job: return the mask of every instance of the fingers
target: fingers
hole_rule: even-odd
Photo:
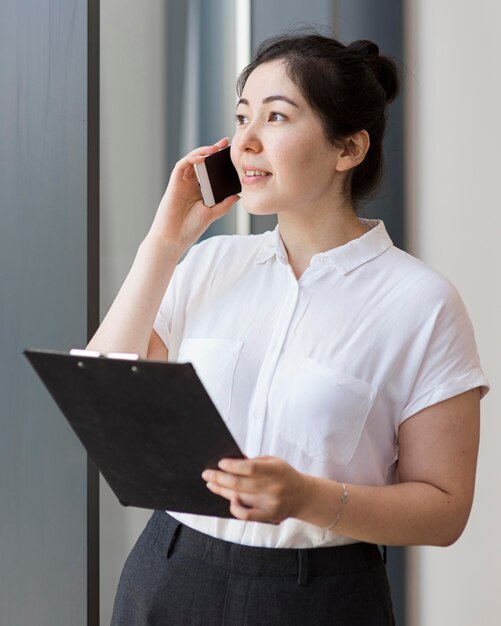
[[[245,494],[245,496],[260,493],[269,479],[269,475],[263,470],[262,466],[263,460],[259,459],[223,459],[218,464],[221,470],[205,470],[202,474],[202,478],[208,483],[207,487],[214,492],[230,500],[237,495]]]
[[[219,140],[219,141],[212,145],[199,147],[189,153],[178,161],[175,166],[174,171],[182,172],[196,163],[200,163],[204,160],[205,156],[216,153],[221,149],[228,146],[230,140],[226,137]]]
[[[221,469],[207,469],[202,474],[202,478],[207,481],[207,486],[210,491],[230,501],[230,510],[237,519],[277,523],[290,516],[292,495],[296,487],[292,484],[291,471],[296,472],[289,465],[280,459],[273,457],[258,457],[251,459],[222,459],[218,464]]]
[[[270,456],[264,456],[251,459],[237,459],[229,458],[221,459],[218,464],[219,468],[225,472],[245,476],[258,475],[266,473],[267,475],[272,469],[273,463],[280,462],[280,460]]]
[[[225,459],[221,459],[218,464],[218,467],[224,472],[228,472],[239,475],[244,476],[251,476],[256,472],[256,468],[257,464],[255,459],[234,459],[229,458]]]
[[[257,506],[260,496],[260,488],[255,478],[250,478],[215,470],[205,470],[202,474],[202,478],[207,481],[206,485],[209,490],[214,493],[221,496],[230,501],[237,499],[242,505],[242,498],[244,499],[245,507],[252,507]]]
[[[214,493],[221,496],[226,499],[230,501],[234,500],[236,497],[240,502],[245,501],[245,506],[250,507],[256,506],[258,504],[259,496],[255,494],[248,493],[240,493],[240,491],[236,491],[233,489],[224,487],[223,485],[213,482],[208,482],[206,485],[209,490]]]
[[[207,483],[207,487],[215,493],[224,497],[229,500],[236,497],[241,497],[245,498],[245,505],[254,506],[257,504],[257,498],[261,497],[266,489],[269,482],[269,478],[265,472],[261,470],[262,461],[254,459],[250,460],[224,459],[219,464],[222,470],[206,470],[202,473],[202,477]]]
[[[274,523],[276,521],[270,519],[270,512],[262,507],[261,497],[257,494],[236,494],[233,490],[227,489],[214,483],[208,483],[207,487],[214,493],[221,496],[230,501],[230,511],[235,517],[242,520],[255,521],[270,522]]]
[[[225,494],[224,497],[229,497],[228,494],[243,493],[253,494],[258,492],[258,487],[254,478],[249,478],[215,470],[205,470],[202,474],[202,478],[207,481],[207,485],[209,489],[212,487],[224,490]]]
[[[228,213],[236,202],[240,200],[240,197],[237,195],[233,195],[226,198],[222,201],[210,208],[214,220],[218,219],[222,217]]]
[[[238,498],[232,498],[230,505],[230,512],[238,519],[245,521],[270,522],[269,514],[262,510],[249,506],[246,499],[245,504]],[[270,523],[278,523],[274,521]]]

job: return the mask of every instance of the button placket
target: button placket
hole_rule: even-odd
[[[272,341],[265,355],[256,386],[251,412],[255,424],[250,430],[248,444],[249,448],[247,452],[250,456],[260,455],[264,431],[264,425],[267,409],[268,395],[283,345],[293,318],[297,303],[299,292],[299,285],[289,265],[288,267],[293,279],[289,292],[277,317]]]

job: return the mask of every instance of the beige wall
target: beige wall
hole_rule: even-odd
[[[108,309],[132,263],[138,245],[147,232],[168,179],[165,142],[166,130],[167,97],[165,79],[165,51],[166,3],[162,0],[139,2],[132,0],[106,0],[101,3],[101,57],[100,104],[101,142],[100,153],[101,193],[100,298],[102,318]],[[100,582],[101,624],[109,624],[118,580],[125,558],[152,512],[134,508],[123,509],[105,481],[101,478],[100,513]]]
[[[500,185],[501,175],[499,112],[501,108],[501,84],[499,68],[501,57],[501,4],[496,0],[481,0],[475,4],[449,0],[408,0],[407,28],[409,40],[408,77],[408,162],[410,242],[411,251],[451,279],[459,289],[473,319],[482,364],[493,388],[482,404],[482,433],[475,502],[468,528],[458,543],[448,549],[412,548],[409,569],[410,626],[494,626],[500,624],[501,565],[501,473],[499,464],[501,433],[499,380],[501,375],[501,327],[499,323],[501,308],[501,247],[498,240],[501,229]]]

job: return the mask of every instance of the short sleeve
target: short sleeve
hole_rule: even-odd
[[[182,296],[182,289],[185,284],[185,278],[187,271],[187,267],[194,248],[192,247],[181,262],[177,265],[161,303],[154,322],[153,328],[168,349],[171,347],[171,337],[176,311],[179,307],[180,300]]]
[[[220,235],[205,239],[193,245],[182,260],[177,266],[167,288],[154,321],[153,328],[169,350],[169,359],[175,360],[191,314],[191,323],[197,317],[192,313],[202,302],[210,300],[211,294],[211,287],[216,276],[220,274],[221,268],[234,267],[232,263],[222,264],[225,255],[236,249],[235,242],[242,243],[242,239],[235,235]],[[240,253],[241,246],[237,246]]]
[[[472,324],[464,304],[456,289],[448,283],[442,283],[440,296],[434,306],[429,306],[430,316],[423,323],[424,331],[419,338],[424,344],[421,353],[421,359],[412,388],[401,417],[401,422],[430,406],[476,387],[480,388],[482,397],[489,391],[489,384],[482,370],[476,345]]]

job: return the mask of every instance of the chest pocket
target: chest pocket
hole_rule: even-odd
[[[293,386],[285,407],[284,416],[280,423],[278,434],[283,440],[294,445],[312,458],[329,463],[346,465],[351,461],[359,441],[368,415],[376,397],[377,389],[374,385],[332,369],[307,357],[301,365],[296,382]]]
[[[177,362],[188,362],[192,363],[207,392],[224,420],[228,421],[230,412],[234,373],[243,342],[229,339],[197,338],[186,338],[181,342]]]

